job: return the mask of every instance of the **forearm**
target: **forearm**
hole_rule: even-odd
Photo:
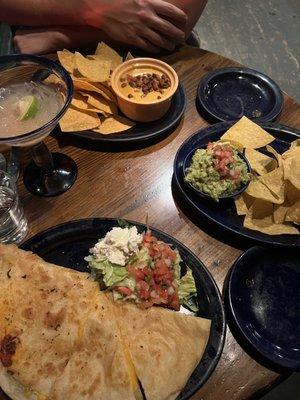
[[[82,15],[83,1],[77,0],[0,0],[0,21],[4,21],[11,25],[43,26],[58,25],[83,25]]]
[[[188,37],[200,17],[206,5],[208,0],[165,0],[183,10],[187,15],[188,18],[186,28],[186,33]]]

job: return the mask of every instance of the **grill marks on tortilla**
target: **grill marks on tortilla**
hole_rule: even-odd
[[[8,334],[3,337],[3,338],[0,343],[0,360],[3,366],[7,368],[11,366],[12,364],[12,356],[15,354],[18,341],[18,338],[9,334]]]
[[[66,314],[66,310],[65,308],[61,308],[59,312],[56,313],[49,311],[46,312],[44,320],[44,323],[47,328],[52,328],[56,330],[57,330],[62,323],[64,319]]]

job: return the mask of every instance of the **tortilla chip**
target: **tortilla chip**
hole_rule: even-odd
[[[82,110],[86,110],[92,112],[99,112],[99,109],[94,107],[90,104],[88,103],[87,98],[78,92],[74,92],[73,97],[71,102],[72,106],[78,109]]]
[[[135,58],[130,52],[128,52],[124,61],[128,61]]]
[[[62,132],[69,132],[89,130],[95,128],[99,126],[101,122],[97,114],[93,112],[83,111],[71,106],[64,115],[59,122],[60,128]]]
[[[236,209],[238,215],[246,215],[250,207],[254,201],[255,199],[244,192],[243,194],[236,199],[234,200]]]
[[[246,148],[245,152],[245,156],[248,160],[252,169],[259,174],[262,175],[268,172],[266,168],[273,160],[274,159],[254,149],[252,149]]]
[[[275,223],[278,224],[285,222],[286,218],[286,214],[290,207],[291,207],[291,203],[287,200],[285,200],[285,202],[283,204],[279,205],[274,205],[273,218]]]
[[[284,164],[284,179],[285,179],[291,182],[296,189],[300,190],[300,157],[295,157],[284,160],[283,166]]]
[[[280,204],[284,202],[285,194],[285,186],[283,176],[283,167],[279,167],[274,170],[266,174],[262,175],[258,177],[258,180],[264,184],[279,201],[280,199]]]
[[[82,91],[86,91],[95,92],[101,94],[105,99],[110,100],[112,99],[106,94],[106,93],[100,86],[100,85],[96,83],[92,83],[78,79],[74,79],[73,77],[73,82],[75,89]]]
[[[103,42],[101,42],[100,44],[99,42],[95,53],[95,59],[99,58],[100,59],[106,61],[110,61],[111,63],[111,70],[113,71],[118,65],[122,64],[123,60],[121,56],[114,50]]]
[[[266,147],[267,151],[274,155],[277,161],[279,167],[283,166],[282,165],[282,158],[281,154],[280,154],[272,147],[268,145]]]
[[[126,118],[119,116],[112,116],[102,121],[101,125],[96,129],[93,129],[94,132],[100,133],[105,135],[114,133],[118,132],[122,132],[129,129],[135,125],[136,124],[132,121]]]
[[[300,234],[298,229],[292,225],[288,223],[278,224],[274,223],[273,216],[273,204],[269,202],[260,199],[256,199],[250,208],[245,218],[244,223],[244,227],[253,230],[263,233],[271,235],[290,234]]]
[[[254,198],[263,200],[276,204],[281,204],[283,203],[283,199],[276,196],[271,192],[265,184],[258,180],[252,180],[246,190],[246,193]]]
[[[300,201],[299,199],[296,203],[287,210],[285,218],[286,221],[290,221],[295,223],[300,224]]]
[[[95,93],[89,93],[81,92],[81,95],[85,97],[88,104],[92,107],[93,107],[99,111],[103,112],[107,115],[114,114],[112,115],[117,115],[118,111],[117,107],[115,103],[109,100],[104,99],[103,96]]]
[[[75,60],[76,66],[78,70],[83,76],[87,78],[93,82],[101,82],[105,81],[109,78],[111,66],[111,62],[99,60],[100,59],[94,60],[88,59],[83,56],[78,52],[75,52]]]
[[[72,74],[75,68],[75,56],[73,53],[66,49],[62,50],[64,51],[58,51],[57,54],[60,64],[70,73]]]
[[[300,159],[300,146],[295,146],[294,144],[293,148],[291,144],[291,146],[290,149],[283,153],[282,156],[282,157],[284,160],[290,158],[299,157]],[[293,144],[294,143],[296,142],[291,143]]]
[[[225,140],[232,141],[238,144],[244,148],[250,148],[254,149],[258,148],[263,147],[270,143],[274,140],[274,137],[267,132],[248,118],[244,116],[224,133],[220,140]]]
[[[286,182],[286,198],[291,202],[289,203],[293,204],[299,200],[300,200],[300,190],[293,186],[291,182],[287,181]]]

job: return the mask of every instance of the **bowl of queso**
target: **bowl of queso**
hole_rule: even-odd
[[[172,98],[178,87],[178,77],[174,69],[166,63],[157,59],[147,58],[137,58],[125,62],[115,69],[111,78],[111,85],[116,95],[119,108],[127,117],[135,121],[144,122],[148,122],[160,119],[168,110],[171,104]]]

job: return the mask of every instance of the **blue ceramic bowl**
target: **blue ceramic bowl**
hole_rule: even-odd
[[[206,149],[208,144],[204,144],[191,151],[186,157],[183,164],[183,170],[184,178],[186,177],[186,172],[187,168],[191,165],[193,156],[198,149]],[[251,180],[251,178],[246,184],[242,184],[240,188],[230,194],[225,194],[220,196],[219,199],[220,200],[234,199],[240,195],[245,191],[249,184]],[[185,181],[185,178],[184,182],[194,193],[203,198],[215,201],[211,196],[206,193],[195,187],[190,183]],[[238,155],[243,161],[246,165],[247,167],[247,171],[251,174],[252,170],[248,160],[242,152],[238,151]]]

